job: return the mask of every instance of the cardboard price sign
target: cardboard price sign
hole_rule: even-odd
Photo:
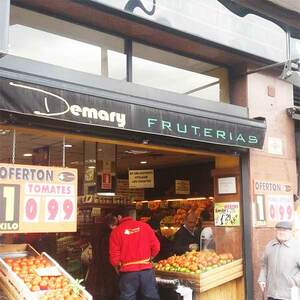
[[[240,226],[240,211],[239,202],[218,202],[220,203],[215,203],[214,212],[215,226]]]
[[[274,226],[278,221],[293,221],[294,213],[293,201],[293,197],[288,195],[268,195],[267,218],[268,221],[271,226],[272,222]]]
[[[8,233],[17,232],[21,233],[40,232],[72,232],[77,230],[77,169],[71,169],[35,166],[0,164],[0,233]]]
[[[291,184],[282,182],[276,182],[265,180],[254,180],[254,190],[256,201],[256,208],[255,226],[261,226],[274,227],[278,221],[293,221],[294,217],[294,208],[292,187]]]

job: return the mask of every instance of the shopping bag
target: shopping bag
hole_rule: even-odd
[[[300,300],[299,297],[299,288],[297,286],[293,286],[291,289],[291,300]]]
[[[91,264],[93,256],[92,251],[92,245],[89,243],[88,245],[83,251],[81,255],[81,261],[84,265],[89,266]]]

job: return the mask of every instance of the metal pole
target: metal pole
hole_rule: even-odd
[[[14,128],[13,132],[13,136],[12,147],[12,164],[15,164],[16,148],[16,131]]]
[[[290,32],[288,31],[286,31],[286,55],[287,61],[290,61],[291,60],[291,56],[290,41],[290,37],[291,39]]]
[[[66,150],[65,143],[65,136],[63,136],[63,159],[62,164],[65,169],[65,148]]]

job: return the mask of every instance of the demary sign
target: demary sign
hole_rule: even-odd
[[[173,137],[176,138],[249,148],[262,148],[264,140],[265,130],[265,124],[256,120],[243,120],[237,123],[222,120],[222,117],[216,119],[170,111],[98,97],[26,83],[13,81],[3,78],[0,82],[0,111],[13,112],[33,116],[47,118],[76,123],[113,128],[130,131],[140,132]]]
[[[77,231],[77,170],[73,169],[20,165],[4,164],[0,164],[0,233],[7,233],[18,232],[22,233],[39,232],[73,232]]]

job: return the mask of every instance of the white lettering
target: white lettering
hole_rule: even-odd
[[[76,116],[80,116],[80,115],[82,112],[82,110],[80,106],[78,105],[72,105],[70,108],[71,113]]]

